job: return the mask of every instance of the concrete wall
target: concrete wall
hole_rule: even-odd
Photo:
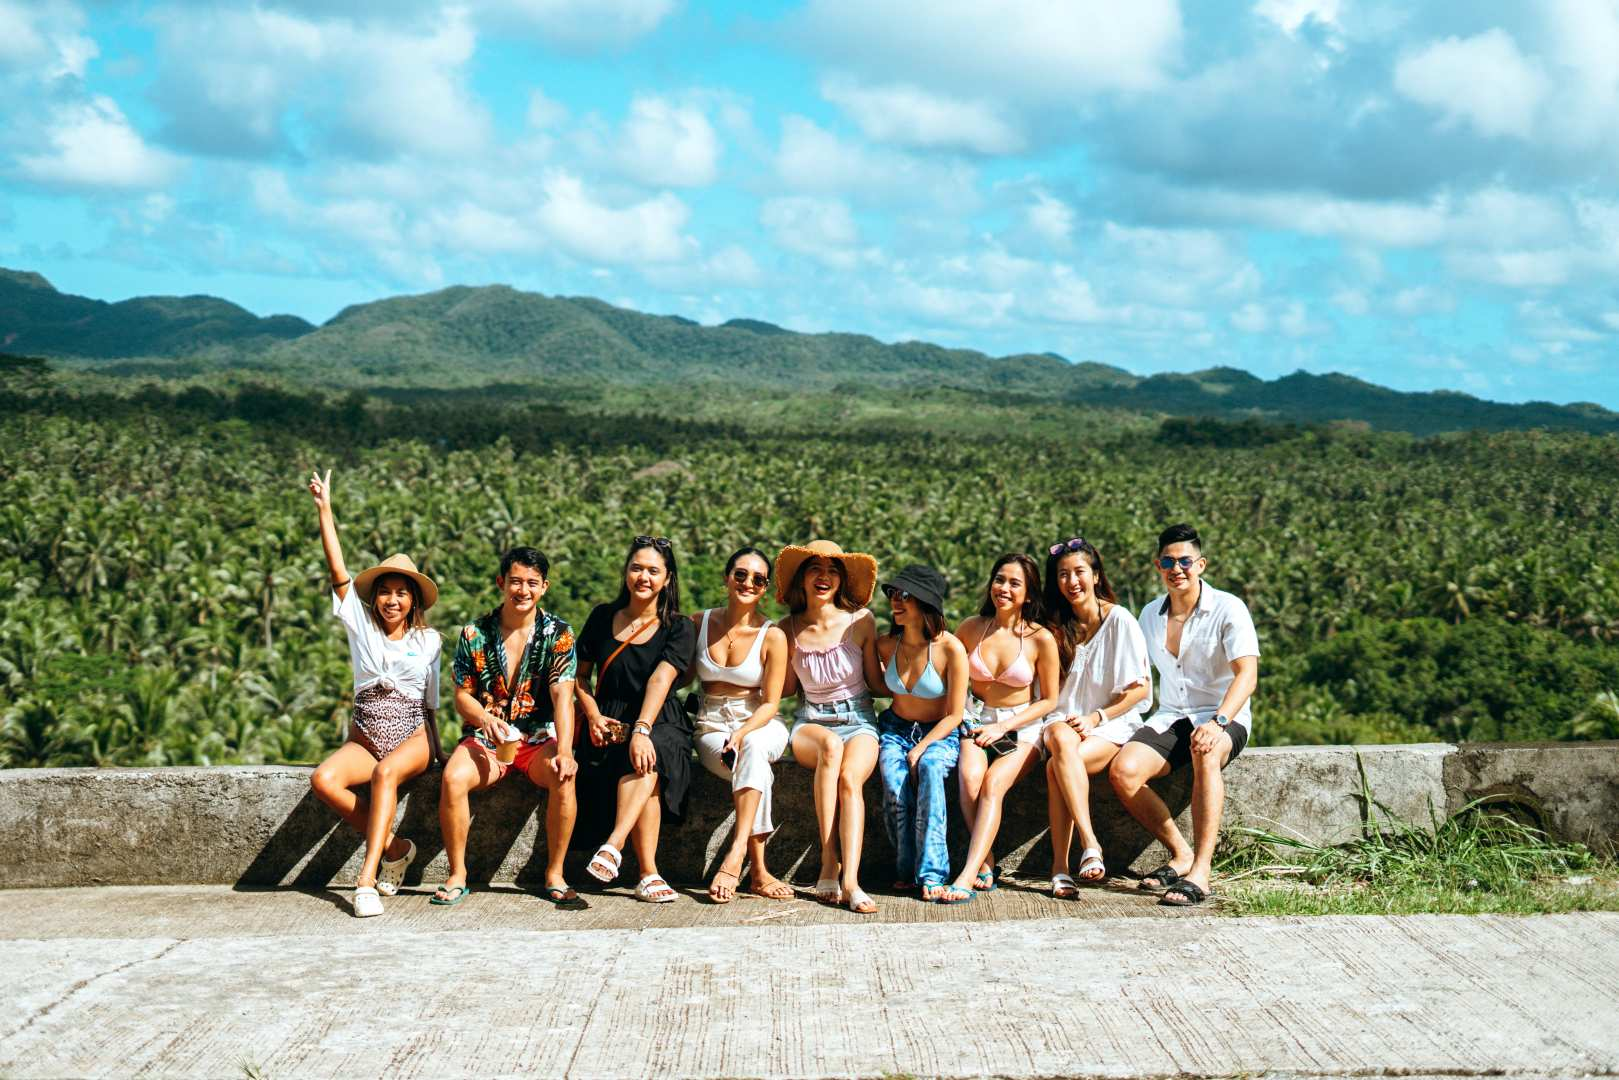
[[[189,882],[316,887],[352,879],[359,866],[360,839],[310,794],[308,768],[286,767],[0,770],[0,874],[8,887]],[[1521,816],[1555,833],[1612,852],[1619,837],[1619,743],[1250,748],[1227,770],[1227,825],[1248,824],[1328,843],[1358,835],[1366,819],[1360,765],[1375,800],[1404,819],[1423,823],[1482,798],[1509,805]],[[543,870],[543,806],[526,779],[515,777],[474,799],[469,864],[474,880],[536,880]],[[663,828],[659,867],[673,881],[705,880],[731,826],[730,786],[698,769],[687,821]],[[771,845],[772,869],[812,877],[817,865],[810,773],[786,760],[777,766],[776,817],[780,828]],[[1039,771],[1012,791],[996,850],[1008,868],[1042,876],[1049,868],[1045,782]],[[1163,851],[1123,812],[1104,780],[1093,787],[1092,807],[1110,870],[1145,869],[1159,862]],[[437,772],[418,779],[403,792],[401,833],[414,839],[423,853],[407,881],[437,880],[445,870],[437,823]],[[892,855],[879,814],[881,790],[874,779],[866,788],[868,817],[863,871],[873,884],[890,880]],[[1188,780],[1182,772],[1159,785],[1189,835]],[[600,835],[583,815],[574,843],[586,856]],[[966,833],[958,817],[951,836],[959,860]]]

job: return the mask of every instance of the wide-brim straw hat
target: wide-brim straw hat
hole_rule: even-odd
[[[803,545],[789,545],[783,548],[775,560],[776,598],[786,604],[786,591],[803,562],[813,556],[839,560],[843,565],[849,590],[859,604],[863,606],[869,604],[874,594],[879,564],[874,556],[859,552],[844,552],[837,543],[824,540],[815,540]]]
[[[353,586],[361,600],[369,605],[372,601],[376,582],[380,577],[390,574],[402,575],[415,581],[421,591],[423,611],[429,609],[437,602],[438,588],[430,578],[419,572],[412,559],[402,553],[390,556],[381,563],[365,570],[354,577]]]

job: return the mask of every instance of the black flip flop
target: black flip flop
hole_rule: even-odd
[[[1172,887],[1182,879],[1182,875],[1166,863],[1154,870],[1142,876],[1138,883],[1138,888],[1150,891],[1163,891]],[[1150,878],[1158,883],[1151,885],[1146,884]]]
[[[1185,879],[1181,879],[1167,889],[1163,896],[1158,902],[1160,906],[1187,907],[1199,905],[1206,901],[1210,894],[1194,883]],[[1181,897],[1181,900],[1172,900],[1171,897]]]
[[[589,907],[588,903],[571,887],[546,886],[541,893],[541,897],[563,910],[583,910]]]

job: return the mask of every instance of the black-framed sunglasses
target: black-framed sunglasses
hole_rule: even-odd
[[[1156,560],[1156,564],[1159,569],[1166,571],[1174,569],[1177,565],[1182,569],[1188,569],[1197,561],[1198,557],[1188,556],[1175,557],[1161,556]]]
[[[905,590],[897,588],[891,585],[884,585],[881,590],[891,603],[896,598],[903,602],[909,602],[912,598],[912,594]]]
[[[763,589],[769,582],[768,575],[755,572],[751,573],[740,568],[732,570],[730,577],[738,585],[745,585],[751,582],[754,587]]]
[[[1082,551],[1087,545],[1087,541],[1082,537],[1076,537],[1052,544],[1048,549],[1048,554],[1055,556],[1067,552]]]
[[[662,537],[646,535],[637,535],[632,542],[638,547],[650,546],[665,552],[672,549],[672,542],[666,537]]]

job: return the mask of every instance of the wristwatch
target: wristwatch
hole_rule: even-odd
[[[1222,714],[1217,714],[1213,719],[1216,724],[1222,728],[1226,728],[1231,724],[1231,719]]]
[[[651,730],[651,726],[643,722],[638,722],[633,725],[632,734],[644,735],[650,737]]]

